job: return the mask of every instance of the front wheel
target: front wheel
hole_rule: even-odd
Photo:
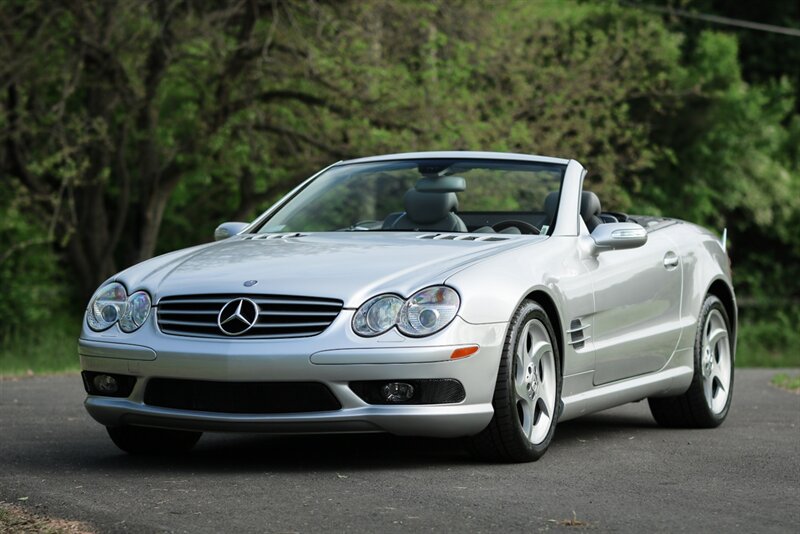
[[[679,396],[648,399],[651,412],[655,419],[660,425],[670,427],[710,428],[718,426],[723,422],[728,413],[732,397],[734,378],[734,369],[733,340],[730,334],[730,323],[728,315],[721,301],[712,294],[705,298],[699,317],[694,349],[694,374],[692,382],[687,392]]]
[[[177,454],[189,451],[201,437],[202,433],[196,432],[133,426],[121,426],[119,427],[107,427],[108,434],[117,447],[130,454]]]
[[[470,439],[470,449],[481,458],[494,461],[523,462],[538,460],[546,451],[553,437],[557,420],[561,393],[561,369],[558,348],[551,323],[544,309],[534,301],[526,300],[519,307],[512,318],[500,362],[493,400],[494,415],[488,426],[480,433]]]

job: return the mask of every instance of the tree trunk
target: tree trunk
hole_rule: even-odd
[[[159,188],[155,189],[148,199],[144,207],[144,212],[142,222],[142,226],[139,235],[140,241],[137,261],[143,261],[152,257],[155,253],[158,236],[164,213],[170,197],[178,183],[178,179],[174,179],[162,184]]]

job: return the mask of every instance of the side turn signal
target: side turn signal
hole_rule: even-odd
[[[450,359],[458,359],[466,357],[471,355],[475,353],[479,350],[479,346],[470,346],[456,349],[451,353]]]

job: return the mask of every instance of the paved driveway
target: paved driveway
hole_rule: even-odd
[[[83,393],[78,375],[47,377],[0,382],[0,500],[17,503],[43,514],[86,521],[102,532],[211,532],[262,531],[275,532],[352,531],[369,532],[424,531],[528,532],[584,528],[605,531],[690,531],[796,532],[800,521],[800,396],[773,388],[768,383],[774,370],[738,370],[732,411],[724,426],[714,430],[667,430],[656,427],[645,403],[632,404],[559,425],[553,446],[540,462],[520,465],[494,465],[475,462],[452,441],[400,438],[380,435],[346,436],[267,437],[254,435],[205,435],[191,455],[178,459],[139,458],[122,455],[82,408]],[[564,521],[575,518],[583,527],[570,526]]]

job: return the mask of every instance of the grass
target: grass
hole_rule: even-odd
[[[0,376],[70,372],[79,371],[79,361],[77,351],[77,341],[80,330],[79,319],[67,315],[53,317],[43,323],[43,327],[40,331],[15,332],[0,340]]]
[[[81,314],[64,314],[42,322],[47,328],[34,332],[15,333],[0,340],[0,376],[14,376],[78,371],[77,340],[80,330]],[[771,317],[753,317],[743,314],[740,323],[736,361],[737,367],[752,367],[791,368],[800,367],[800,331],[794,327],[800,320],[796,313],[778,313]]]
[[[84,523],[73,521],[45,517],[27,510],[21,507],[0,501],[0,533],[25,534],[29,533],[46,534],[88,534],[92,532],[91,528]]]
[[[796,393],[800,393],[800,374],[795,376],[791,376],[785,373],[781,373],[774,376],[771,381],[774,386]]]

